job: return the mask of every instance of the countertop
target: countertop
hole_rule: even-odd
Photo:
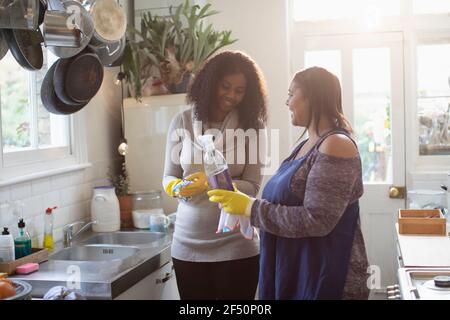
[[[139,253],[123,260],[95,261],[71,261],[51,260],[51,256],[64,248],[61,242],[55,243],[55,248],[52,252],[48,261],[41,263],[38,271],[28,275],[14,275],[9,278],[26,281],[33,286],[32,298],[42,298],[49,289],[55,286],[61,286],[70,287],[84,296],[88,299],[113,299],[153,272],[170,262],[171,258],[170,248],[172,239],[172,229],[170,232],[162,238],[149,244],[143,245],[132,245],[139,248]],[[85,231],[73,244],[73,246],[81,244],[87,239],[97,233],[90,231]],[[136,229],[123,231],[129,231],[150,232],[144,230]]]
[[[447,223],[447,236],[438,236],[404,235],[398,233],[398,222],[396,226],[398,243],[401,257],[402,257],[404,267],[450,267],[450,236],[448,236],[449,226]]]

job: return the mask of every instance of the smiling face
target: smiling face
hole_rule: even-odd
[[[288,91],[288,98],[286,104],[290,111],[292,124],[295,126],[307,127],[309,123],[310,115],[310,110],[308,101],[304,96],[301,89],[295,82],[292,82]]]
[[[241,73],[237,73],[225,76],[224,76],[218,87],[218,92],[217,96],[218,102],[218,108],[222,114],[227,114],[239,104],[243,99],[245,95],[247,83],[245,76]]]

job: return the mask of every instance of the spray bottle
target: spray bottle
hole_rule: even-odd
[[[216,149],[213,139],[214,135],[203,135],[198,137],[198,140],[201,145],[205,153],[203,158],[205,173],[207,175],[209,187],[212,189],[221,189],[234,191],[232,180],[227,163],[221,152]],[[253,228],[250,224],[250,220],[247,218],[229,214],[221,210],[221,213],[217,233],[224,232],[228,232],[232,231],[240,225],[240,229],[245,238],[249,239],[253,239]]]
[[[223,189],[227,190],[234,191],[231,176],[228,169],[228,166],[224,157],[221,152],[216,149],[213,140],[213,135],[203,135],[198,137],[198,139],[203,148],[205,152],[204,157],[204,166],[205,172],[208,178],[208,182],[209,186],[213,189]]]

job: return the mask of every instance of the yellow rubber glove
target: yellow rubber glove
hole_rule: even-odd
[[[253,203],[253,199],[247,195],[241,192],[235,188],[236,191],[232,191],[220,189],[216,189],[208,191],[209,200],[212,202],[220,203],[225,212],[236,215],[241,215],[250,216],[250,211],[248,207]]]
[[[180,196],[184,197],[188,197],[192,196],[197,195],[206,191],[208,188],[207,175],[203,172],[196,172],[186,177],[185,180],[189,180],[193,182],[192,183],[180,189],[179,194]]]
[[[178,183],[182,182],[182,179],[177,178],[172,180],[166,185],[165,190],[165,192],[171,197],[175,197],[176,195],[172,190]]]

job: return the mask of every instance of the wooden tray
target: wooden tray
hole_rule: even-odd
[[[9,274],[7,275],[11,275],[15,273],[15,269],[19,266],[28,263],[40,263],[48,260],[48,250],[44,248],[32,248],[32,252],[31,254],[16,260],[9,262],[0,262],[0,272],[3,272]]]
[[[440,209],[400,209],[398,218],[399,230],[399,234],[407,234],[430,235],[439,235],[446,236],[446,220],[442,213]]]

